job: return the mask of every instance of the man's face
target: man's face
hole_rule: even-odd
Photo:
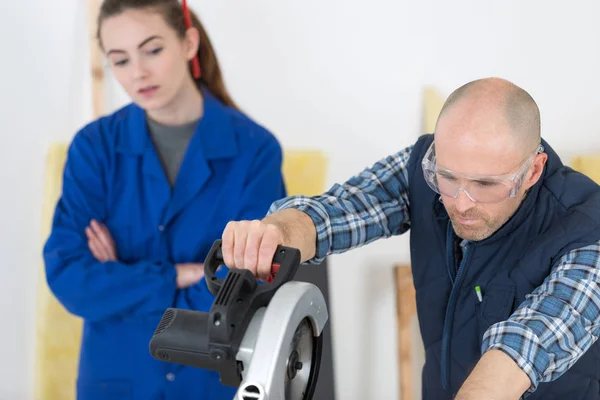
[[[537,155],[526,165],[528,158],[534,154],[534,149],[524,149],[519,147],[519,142],[504,120],[490,112],[470,113],[459,104],[446,112],[439,122],[435,136],[435,151],[437,166],[456,173],[444,178],[461,187],[456,198],[442,194],[441,197],[457,235],[466,240],[479,241],[489,237],[505,224],[518,208],[524,196],[525,191],[535,183],[541,174],[546,155]],[[502,185],[502,181],[485,178],[515,173],[524,166],[523,173],[523,182],[514,197],[505,198],[502,202],[487,203],[477,202],[477,196],[491,189],[492,185]],[[507,186],[494,186],[506,190],[507,197],[512,183],[506,180]],[[464,175],[476,175],[482,179],[472,179]]]

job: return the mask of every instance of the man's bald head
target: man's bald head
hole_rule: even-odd
[[[439,115],[437,125],[452,110],[474,115],[481,112],[504,120],[512,133],[518,141],[518,146],[528,152],[534,150],[536,145],[540,143],[540,114],[538,106],[531,96],[523,89],[508,81],[497,78],[486,78],[467,83],[454,91],[447,99]],[[495,123],[491,119],[489,123]]]

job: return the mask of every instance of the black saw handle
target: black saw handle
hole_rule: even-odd
[[[151,354],[158,360],[216,371],[220,374],[221,383],[228,386],[238,387],[242,380],[242,363],[235,358],[248,327],[257,310],[268,305],[278,289],[287,282],[292,280],[300,266],[301,255],[298,249],[282,246],[278,246],[272,261],[272,271],[276,273],[269,283],[259,284],[255,276],[247,269],[230,268],[224,280],[215,275],[217,270],[224,262],[221,249],[222,240],[215,240],[204,262],[205,276],[208,288],[215,298],[209,312],[204,312],[176,309],[167,309],[150,343]]]
[[[276,291],[281,285],[293,279],[300,265],[300,253],[298,249],[278,245],[272,261],[272,273],[267,286],[263,288],[264,285],[258,285],[263,290]],[[204,265],[205,276],[208,288],[211,293],[216,296],[224,284],[224,280],[216,276],[216,271],[224,263],[222,252],[222,240],[219,239],[214,242],[205,260]],[[234,270],[240,270],[236,268],[231,268],[229,273]]]
[[[301,255],[298,249],[282,246],[278,246],[272,261],[273,269],[277,273],[269,283],[258,284],[257,279],[251,271],[246,269],[230,268],[224,280],[215,275],[216,271],[224,262],[221,249],[222,241],[216,239],[204,262],[205,276],[209,291],[216,296],[207,318],[208,328],[208,346],[209,358],[220,362],[220,370],[221,382],[226,385],[237,386],[241,381],[239,364],[235,358],[249,323],[257,310],[268,305],[280,286],[292,280],[300,266]]]

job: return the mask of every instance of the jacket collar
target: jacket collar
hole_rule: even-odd
[[[232,119],[233,111],[219,101],[204,85],[202,91],[204,108],[202,118],[196,127],[194,136],[199,136],[202,149],[206,160],[235,157],[239,151],[235,135],[235,130]],[[146,111],[133,102],[119,113],[128,113],[122,117],[126,120],[125,129],[120,132],[117,141],[117,151],[129,154],[141,155],[153,146],[148,132]]]

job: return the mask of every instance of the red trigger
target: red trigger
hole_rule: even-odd
[[[276,273],[279,271],[280,265],[275,263],[273,265],[272,263],[272,268],[270,277],[269,277],[267,282],[270,283],[272,282],[274,278]]]

